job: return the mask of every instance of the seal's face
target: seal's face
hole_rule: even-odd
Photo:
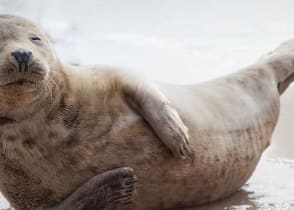
[[[1,15],[0,18],[0,91],[6,89],[21,89],[36,88],[46,80],[50,72],[56,64],[56,58],[51,48],[49,40],[44,33],[30,22],[20,17]]]
[[[8,15],[0,15],[0,99],[0,122],[3,117],[8,118],[21,119],[44,107],[44,104],[48,104],[46,100],[52,96],[53,87],[56,83],[54,79],[59,71],[59,62],[51,46],[50,42],[45,33],[29,21],[20,17]]]

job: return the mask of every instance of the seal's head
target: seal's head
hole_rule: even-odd
[[[40,99],[47,95],[52,81],[52,75],[58,71],[59,63],[54,51],[48,38],[42,30],[26,19],[20,17],[9,15],[0,15],[0,98],[1,96],[0,108],[7,113],[14,108],[20,108],[21,105],[23,109],[30,107],[29,110],[33,109],[36,101],[40,102]],[[0,116],[4,114],[0,112]]]

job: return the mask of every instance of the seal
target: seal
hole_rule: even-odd
[[[253,172],[264,150],[269,146],[272,134],[278,119],[280,106],[279,101],[280,96],[294,79],[294,41],[286,42],[253,65],[233,74],[214,80],[194,85],[172,85],[152,83],[126,72],[103,66],[90,67],[65,65],[57,57],[45,33],[29,21],[19,17],[4,15],[0,17],[0,120],[0,189],[15,209],[101,209],[158,210],[194,206],[226,197],[236,191],[246,182]]]
[[[145,139],[149,134],[178,158],[185,159],[190,153],[187,128],[182,121],[177,112],[162,93],[153,86],[135,76],[114,70],[100,69],[93,67],[75,67],[63,65],[57,58],[45,33],[29,21],[15,16],[4,15],[0,17],[0,94],[2,98],[0,105],[0,137],[1,141],[0,176],[0,189],[15,209],[98,209],[105,209],[127,208],[134,197],[136,189],[136,177],[132,168],[122,167],[120,159],[130,159],[131,153],[124,153],[121,158],[116,150],[132,151],[142,144],[138,141],[132,147],[120,148],[130,144],[140,134],[138,128],[128,132],[124,130],[138,121],[143,126],[148,127]],[[111,160],[104,165],[100,165],[99,161]],[[127,136],[123,137],[124,132]]]

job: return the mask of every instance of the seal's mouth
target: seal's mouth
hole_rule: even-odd
[[[35,84],[35,82],[25,79],[21,79],[11,82],[8,83],[2,86],[8,87],[11,86],[23,86],[29,84]]]
[[[19,68],[13,63],[12,62],[4,63],[1,67],[1,62],[0,65],[0,88],[5,88],[3,89],[12,88],[33,87],[33,86],[38,84],[45,80],[49,70],[46,64],[42,64],[40,61],[36,61],[36,60],[31,62],[27,69]]]

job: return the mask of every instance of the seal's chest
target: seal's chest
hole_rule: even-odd
[[[0,174],[1,177],[0,182],[7,183],[13,186],[21,180],[26,180],[22,185],[27,185],[31,188],[46,189],[50,189],[55,192],[57,191],[62,193],[66,188],[76,182],[75,178],[71,179],[66,179],[66,177],[71,177],[75,169],[81,170],[83,161],[83,156],[79,156],[78,147],[79,143],[72,131],[57,123],[53,126],[49,126],[37,135],[36,136],[32,136],[21,134],[12,138],[1,138],[1,153],[2,151],[0,165],[1,169]],[[23,191],[26,191],[26,187],[22,187]],[[13,162],[13,167],[10,171],[11,166]],[[9,190],[11,187],[7,186]]]
[[[59,154],[62,154],[64,149],[75,144],[75,139],[73,134],[72,136],[72,131],[68,129],[64,126],[57,122],[51,125],[45,124],[38,126],[33,127],[33,126],[22,127],[16,125],[12,132],[8,132],[10,128],[6,129],[6,133],[5,136],[2,132],[1,139],[1,145],[2,153],[5,158],[15,162],[22,166],[23,169],[34,172],[35,169],[45,173],[45,172],[52,171],[53,164],[58,167],[60,161],[57,161],[58,156],[60,158]]]

